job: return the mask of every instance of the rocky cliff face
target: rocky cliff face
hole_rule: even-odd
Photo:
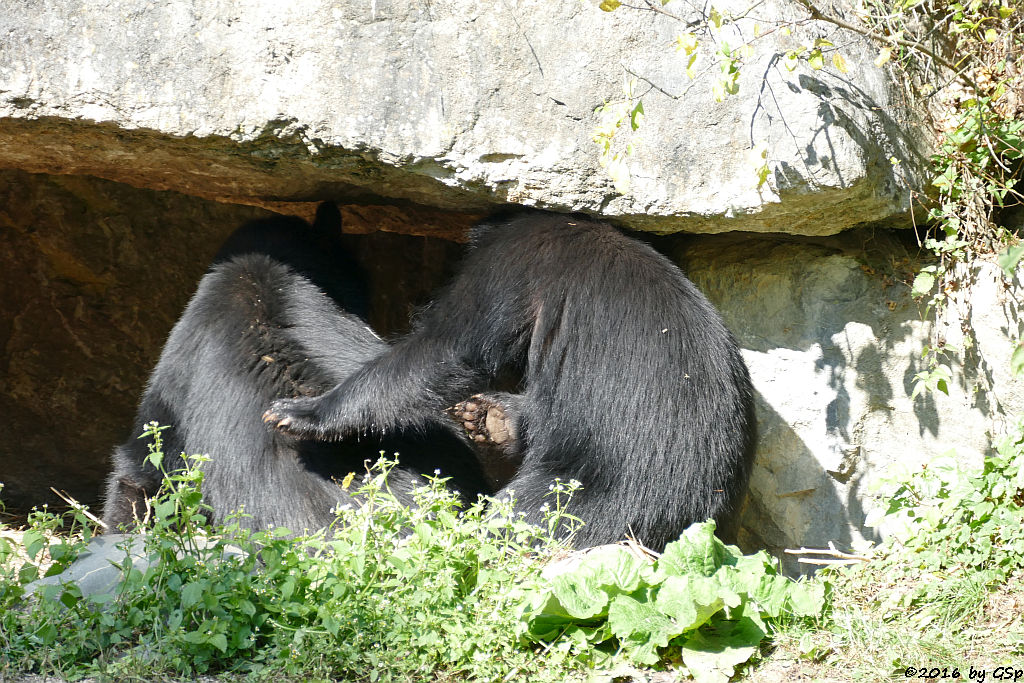
[[[923,321],[923,307],[909,296],[916,267],[916,244],[907,234],[862,230],[827,239],[713,237],[696,239],[675,253],[692,279],[715,302],[738,337],[755,385],[760,441],[744,525],[747,546],[772,548],[825,547],[830,540],[841,546],[878,538],[877,531],[863,526],[866,511],[878,506],[872,497],[890,465],[915,466],[954,449],[964,462],[976,461],[989,450],[989,438],[1006,430],[1009,421],[1024,413],[1024,381],[1010,376],[1011,341],[1021,334],[1016,309],[1024,294],[1022,286],[1006,287],[993,263],[983,266],[974,283],[936,324]],[[953,376],[948,393],[932,392],[911,399],[915,374],[928,369],[921,350],[939,339],[953,349],[971,349],[963,359],[951,352]]]
[[[36,172],[94,175],[138,186],[243,202],[306,200],[327,195],[352,202],[383,197],[454,209],[481,208],[505,201],[601,213],[630,226],[663,231],[721,232],[737,230],[823,235],[905,214],[910,190],[918,186],[922,147],[884,72],[871,65],[874,53],[858,36],[812,25],[754,41],[754,32],[807,13],[784,0],[769,0],[720,39],[753,44],[739,81],[739,95],[717,104],[706,79],[691,89],[684,56],[671,45],[686,24],[652,12],[603,13],[588,1],[483,4],[474,0],[341,2],[307,0],[275,5],[258,0],[140,3],[129,0],[68,0],[48,4],[11,0],[0,17],[0,136],[5,164]],[[621,196],[598,165],[594,107],[622,96],[623,76],[637,80],[636,94],[646,93],[642,142],[630,160],[631,189]],[[825,37],[842,44],[850,72],[782,68],[783,51]],[[759,191],[747,152],[760,142],[768,146],[773,174]],[[736,0],[717,9],[739,13],[746,7]]]
[[[269,210],[308,215],[318,199],[340,202],[353,249],[372,275],[377,328],[396,332],[453,268],[467,227],[492,207],[509,202],[602,215],[624,227],[662,233],[712,233],[657,239],[719,307],[742,345],[757,388],[761,444],[745,521],[745,542],[775,549],[873,537],[862,525],[870,483],[892,460],[926,457],[953,447],[979,454],[1004,417],[1024,410],[1021,383],[1006,376],[1009,341],[1021,335],[1011,302],[1022,294],[981,277],[965,326],[978,332],[977,350],[957,371],[949,395],[909,398],[922,347],[933,333],[908,293],[917,254],[913,242],[880,226],[909,226],[909,193],[924,187],[925,142],[917,121],[859,37],[810,23],[754,41],[734,97],[715,103],[706,82],[690,86],[684,56],[671,46],[681,22],[650,12],[605,12],[578,0],[484,4],[466,0],[262,3],[257,0],[141,3],[124,0],[65,0],[47,4],[9,0],[0,17],[0,184],[0,405],[7,426],[0,438],[0,475],[5,503],[19,509],[47,501],[51,484],[95,503],[111,446],[125,437],[138,395],[165,337],[221,239],[239,223]],[[623,75],[635,79],[646,111],[637,152],[626,159],[632,183],[619,193],[598,162],[595,107],[621,96]],[[780,53],[819,37],[841,46],[850,71],[781,68]],[[734,28],[749,40],[755,26],[805,16],[798,5],[769,0]],[[764,143],[771,173],[758,189],[749,151]],[[955,344],[962,320],[951,319],[940,334]]]

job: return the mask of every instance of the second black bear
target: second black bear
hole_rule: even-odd
[[[529,212],[485,221],[473,230],[471,247],[460,272],[422,316],[414,331],[322,396],[275,400],[264,419],[280,431],[308,438],[335,439],[366,431],[381,434],[438,424],[444,411],[464,396],[493,389],[497,377],[520,376],[519,394],[495,397],[511,416],[515,448],[523,463],[506,489],[514,491],[518,508],[530,521],[540,521],[553,479],[578,480],[583,485],[567,510],[587,523],[574,539],[580,547],[613,542],[630,535],[655,550],[678,537],[690,523],[714,518],[729,537],[752,465],[755,429],[752,387],[738,347],[716,310],[674,264],[647,245],[605,224],[585,218]]]
[[[350,472],[363,473],[365,460],[376,460],[381,449],[389,456],[398,451],[400,463],[389,475],[389,486],[403,502],[411,502],[411,490],[425,483],[421,476],[439,470],[457,490],[471,498],[490,491],[473,456],[455,430],[438,423],[413,435],[396,429],[385,439],[366,438],[334,443],[316,442],[266,430],[260,419],[267,404],[275,398],[317,395],[340,383],[387,347],[355,313],[364,313],[367,299],[357,267],[341,246],[341,216],[333,203],[320,206],[314,225],[295,217],[279,217],[251,222],[229,236],[170,335],[141,400],[132,434],[138,436],[148,421],[170,426],[164,433],[165,467],[170,471],[184,465],[180,454],[207,453],[212,459],[204,465],[203,499],[213,510],[213,521],[222,521],[229,512],[243,508],[248,525],[258,528],[278,526],[297,532],[323,527],[333,520],[332,508],[352,499],[336,482]],[[144,500],[158,491],[163,475],[146,461],[146,443],[133,437],[116,449],[107,489],[104,520],[113,530],[143,513]]]

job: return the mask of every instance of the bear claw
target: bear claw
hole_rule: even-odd
[[[465,401],[458,403],[448,411],[455,419],[461,422],[468,435],[476,442],[489,442],[496,445],[502,445],[514,438],[511,420],[500,403],[493,401],[482,395],[477,395]]]

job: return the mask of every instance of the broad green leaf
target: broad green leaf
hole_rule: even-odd
[[[657,570],[660,576],[680,576],[688,574],[706,576],[712,575],[730,555],[724,544],[714,534],[716,526],[713,521],[692,525],[684,531],[680,539],[668,544],[657,564]]]
[[[725,607],[726,603],[721,594],[719,585],[710,578],[688,576],[669,576],[657,591],[655,604],[660,611],[675,620],[679,633],[683,633],[696,629]]]
[[[161,467],[164,456],[164,452],[157,450],[151,450],[145,458],[153,467],[158,469]],[[137,438],[146,438],[149,434],[144,434]]]
[[[1015,376],[1024,376],[1024,343],[1019,343],[1017,347],[1012,353],[1010,361],[1011,371]],[[1024,468],[1020,471],[1024,474]]]
[[[880,50],[878,55],[874,61],[874,63],[877,67],[881,67],[891,59],[893,48],[889,47],[884,47],[880,49]]]
[[[941,364],[931,373],[935,380],[936,388],[948,396],[948,390],[947,381],[952,379],[952,370],[947,364]]]
[[[716,593],[723,598],[727,607],[732,608],[738,606],[746,596],[755,599],[760,599],[764,596],[773,596],[773,592],[761,585],[766,581],[776,577],[767,576],[764,561],[759,553],[758,555],[741,557],[735,567],[723,567],[712,577],[719,585]]]
[[[200,631],[189,631],[182,636],[185,641],[189,643],[196,644],[201,644],[206,642],[206,635]]]
[[[746,163],[752,167],[757,181],[756,187],[760,189],[767,180],[770,174],[771,170],[768,163],[768,149],[766,144],[761,142],[746,152]]]
[[[686,70],[686,76],[692,80],[696,77],[695,69],[695,65],[699,57],[699,53],[694,52],[689,58]]]
[[[617,637],[631,659],[643,664],[652,665],[658,662],[657,648],[667,646],[669,640],[680,633],[671,619],[647,602],[642,602],[628,596],[620,595],[613,600],[609,608],[608,623],[613,634]]]
[[[816,616],[822,613],[825,603],[825,585],[820,582],[811,582],[802,581],[789,584],[789,600],[794,616]]]
[[[226,652],[227,648],[227,642],[226,635],[222,633],[217,633],[209,638],[208,642],[222,652]]]
[[[71,586],[70,589],[62,592],[59,599],[62,604],[69,609],[72,608],[81,601],[81,592],[77,588],[77,586]]]
[[[984,35],[985,42],[990,43],[994,43],[998,40],[999,36],[998,32],[994,29],[987,29]]]
[[[293,595],[297,585],[297,579],[293,576],[288,576],[283,582],[280,587],[280,594],[282,599],[287,600]]]
[[[917,297],[921,297],[930,293],[934,286],[935,282],[935,275],[933,271],[928,269],[922,269],[916,276],[913,282],[912,289],[912,296]]]
[[[540,601],[541,609],[534,608],[530,619],[532,631],[543,630],[559,621],[587,620],[606,615],[609,599],[615,596],[634,592],[653,575],[646,560],[641,559],[624,546],[610,545],[593,549],[581,558],[578,564],[550,579],[547,601]]]
[[[201,601],[205,587],[205,582],[191,582],[184,585],[180,593],[181,605],[184,608],[189,608],[197,604]]]
[[[43,641],[43,643],[48,645],[54,643],[61,632],[55,624],[47,623],[37,630],[34,635]]]
[[[677,46],[677,50],[683,50],[688,55],[693,55],[697,50],[699,46],[699,43],[696,35],[692,33],[685,33],[679,35],[676,40]]]
[[[606,12],[610,12],[615,10],[622,5],[619,0],[603,0],[599,5],[600,9]]]
[[[639,557],[628,548],[620,545],[607,545],[592,549],[585,554],[579,564],[571,570],[571,574],[591,576],[596,585],[617,593],[631,593],[639,588],[644,578],[650,571],[648,561]]]
[[[174,500],[163,500],[156,503],[153,508],[154,514],[157,519],[166,519],[174,515],[176,506]]]
[[[184,615],[182,609],[176,609],[171,612],[167,620],[167,627],[169,632],[176,632],[183,622]]]
[[[839,72],[845,74],[849,72],[849,68],[843,56],[838,52],[834,52],[832,55],[832,61],[833,65]]]
[[[716,7],[712,6],[709,16],[709,19],[716,30],[722,27],[723,21],[723,16]]]
[[[1008,278],[1013,278],[1018,264],[1024,256],[1024,243],[1007,248],[1007,250],[998,255],[996,261],[999,266],[1004,272]]]
[[[760,190],[767,181],[771,173],[771,168],[766,164],[756,170],[755,173],[757,180],[756,188]]]
[[[46,539],[41,532],[31,529],[24,532],[22,540],[23,545],[29,558],[34,561],[39,552],[47,545]]]
[[[808,65],[814,70],[821,70],[824,66],[824,59],[822,51],[816,47],[808,54]]]
[[[721,620],[716,623],[717,627],[713,635],[699,631],[686,641],[681,650],[683,661],[696,681],[700,683],[727,683],[735,673],[735,667],[749,660],[766,634],[758,622],[746,615],[734,620]]]
[[[760,583],[760,578],[769,572],[769,564],[771,560],[765,551],[760,551],[752,555],[746,555],[737,557],[733,565],[738,576],[745,577],[749,577],[749,583],[746,584],[734,582],[736,589],[747,592],[754,591]]]
[[[39,578],[39,570],[37,566],[33,564],[27,563],[18,570],[18,582],[23,585],[35,580]]]
[[[639,128],[644,116],[643,103],[641,99],[632,110],[630,116],[631,129],[635,131]]]
[[[255,615],[256,611],[256,607],[249,600],[242,598],[235,604],[235,608],[240,612],[250,617]]]
[[[578,619],[588,619],[604,614],[608,600],[608,594],[599,587],[593,575],[585,574],[571,573],[555,577],[551,582],[552,596],[557,602],[557,607],[553,605],[546,612],[557,614],[559,606],[568,616]]]

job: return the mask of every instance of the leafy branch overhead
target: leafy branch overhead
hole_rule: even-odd
[[[794,27],[807,23],[810,19],[790,21],[763,19],[754,16],[757,3],[739,13],[712,5],[695,19],[689,20],[664,8],[669,3],[648,1],[640,7],[625,6],[617,0],[606,0],[599,5],[601,9],[610,12],[623,7],[654,12],[678,22],[684,27],[674,40],[675,49],[685,57],[684,71],[692,83],[680,93],[670,93],[626,67],[627,76],[621,96],[603,104],[595,110],[598,120],[593,136],[600,149],[600,163],[612,179],[616,190],[623,195],[629,191],[630,177],[627,160],[639,150],[640,137],[636,134],[642,121],[645,94],[652,92],[674,101],[682,100],[693,86],[707,76],[713,76],[710,87],[716,101],[721,102],[739,93],[742,69],[755,57],[754,44],[773,34],[789,36]],[[780,55],[783,67],[792,72],[802,60],[814,70],[822,69],[829,63],[842,74],[849,70],[846,60],[831,41],[818,37],[807,44],[790,49]],[[749,155],[758,189],[769,179],[768,146],[762,142],[753,144]],[[741,20],[752,26],[752,37],[739,27]],[[644,93],[638,93],[638,81],[642,81],[648,86]],[[616,135],[628,130],[627,140],[619,141]]]
[[[669,93],[627,68],[632,79],[619,99],[598,108],[595,135],[602,165],[608,170],[619,193],[629,192],[629,158],[637,152],[641,118],[628,112],[653,112],[655,107],[675,106],[697,82],[711,76],[710,87],[718,102],[739,92],[741,71],[751,65],[755,44],[772,34],[791,36],[795,28],[823,24],[868,38],[876,47],[875,67],[885,69],[895,87],[904,88],[933,124],[932,184],[915,192],[913,199],[925,206],[928,220],[919,243],[934,256],[935,264],[924,267],[913,282],[912,295],[927,299],[929,314],[939,316],[956,292],[965,291],[979,260],[994,258],[1010,284],[1014,281],[1024,255],[1019,226],[1007,221],[1008,209],[1024,201],[1018,182],[1024,157],[1024,73],[1019,62],[1024,46],[1024,18],[1015,0],[973,0],[938,4],[930,0],[860,0],[842,17],[833,9],[825,10],[810,0],[794,0],[804,16],[783,20],[759,15],[760,1],[736,13],[715,4],[677,14],[671,0],[642,0],[638,5],[624,5],[617,0],[604,0],[599,7],[606,11],[627,10],[664,15],[681,26],[674,45],[683,57],[679,66],[691,81],[683,93]],[[780,49],[771,58],[791,72],[803,64],[814,71],[830,67],[842,75],[850,68],[839,47],[820,36],[794,48]],[[927,369],[915,377],[914,398],[928,390],[944,390],[951,373],[939,356],[950,351],[939,339],[924,353]],[[753,171],[750,182],[760,190],[772,177],[771,145],[752,139],[748,158]],[[627,141],[618,141],[626,120],[630,122]],[[969,308],[969,297],[960,297],[959,306]],[[641,93],[637,82],[646,81],[649,87]],[[900,172],[898,159],[891,159],[895,172]]]

